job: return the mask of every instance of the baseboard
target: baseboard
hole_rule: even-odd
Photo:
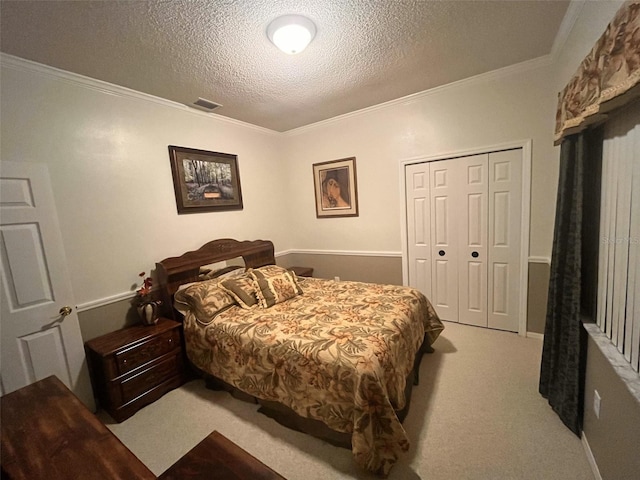
[[[544,339],[544,334],[535,332],[527,332],[526,335],[526,337],[532,338],[536,338],[542,340]]]
[[[531,263],[540,263],[550,265],[552,260],[548,257],[536,256],[531,256],[529,257],[528,258],[528,262]]]
[[[596,462],[587,440],[584,430],[581,436],[581,440],[590,466],[595,480],[603,480]]]

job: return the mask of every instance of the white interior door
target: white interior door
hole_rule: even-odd
[[[440,318],[444,320],[457,322],[459,318],[458,305],[459,300],[458,291],[458,225],[457,212],[459,192],[458,187],[461,169],[460,164],[453,159],[429,163],[430,173],[430,212],[432,275],[431,301]]]
[[[456,201],[458,208],[458,218],[460,229],[458,250],[459,260],[459,321],[462,323],[487,327],[487,270],[488,250],[487,246],[488,200],[488,153],[460,158],[455,160],[460,166],[460,177],[459,197]]]
[[[429,190],[429,163],[407,165],[405,171],[406,201],[408,221],[407,228],[407,235],[409,257],[410,261],[408,266],[409,284],[431,298],[431,250],[429,205],[430,201]]]
[[[522,201],[522,149],[489,153],[489,231],[488,304],[488,326],[491,328],[518,332],[519,324],[519,309],[520,295],[526,295],[526,289],[520,285],[520,273]]]
[[[54,374],[72,390],[91,410],[95,408],[82,339],[66,265],[65,256],[47,169],[44,164],[4,162],[0,164],[0,232],[1,329],[1,375],[3,391],[7,393]]]

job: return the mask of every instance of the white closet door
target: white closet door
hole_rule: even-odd
[[[460,184],[458,191],[459,196],[456,200],[457,218],[459,225],[459,243],[458,256],[459,278],[459,319],[460,323],[487,327],[487,257],[488,189],[488,154],[460,158],[455,160],[459,168]]]
[[[430,163],[430,225],[431,229],[432,287],[431,301],[441,319],[458,322],[459,318],[458,307],[458,224],[456,207],[458,203],[457,198],[459,196],[458,185],[461,168],[459,163],[455,160],[445,160]]]
[[[522,190],[522,149],[489,153],[489,201],[488,302],[488,327],[503,330],[518,331],[519,321],[519,297],[527,292],[520,292],[521,218]]]
[[[518,149],[474,155],[405,166],[409,284],[427,295],[441,319],[468,324],[518,332],[521,295],[526,295],[526,285],[521,285],[522,160],[523,149]]]
[[[407,226],[409,285],[421,291],[427,298],[431,298],[431,251],[429,202],[429,163],[406,165],[405,174],[407,217]]]

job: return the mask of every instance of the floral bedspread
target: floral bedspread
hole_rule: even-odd
[[[185,317],[184,326],[187,355],[195,366],[258,398],[280,402],[302,416],[320,420],[335,431],[352,434],[352,451],[356,462],[366,469],[386,476],[401,453],[410,447],[407,435],[395,412],[405,406],[405,385],[417,352],[424,339],[431,344],[444,328],[428,300],[418,291],[407,287],[343,281],[339,282],[310,278],[299,278],[302,294],[266,309],[261,308],[245,309],[235,306],[218,315],[206,325],[189,312]]]

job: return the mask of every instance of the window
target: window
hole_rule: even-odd
[[[602,166],[600,212],[600,240],[598,260],[598,280],[596,321],[601,330],[608,336],[636,372],[639,372],[640,342],[640,119],[640,102],[635,102],[608,120],[604,127],[604,138],[602,146]]]

